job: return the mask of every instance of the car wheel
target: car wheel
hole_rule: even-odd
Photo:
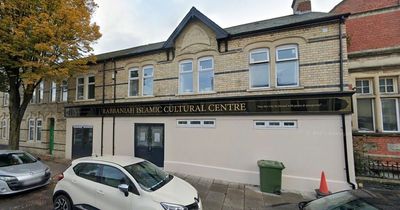
[[[68,197],[67,196],[63,194],[58,194],[54,200],[53,204],[54,210],[72,210],[72,203]]]

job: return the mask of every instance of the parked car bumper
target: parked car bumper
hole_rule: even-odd
[[[44,177],[40,182],[30,185],[26,186],[22,185],[16,186],[19,184],[17,183],[12,183],[14,184],[11,188],[10,184],[4,181],[0,181],[0,195],[6,195],[13,194],[41,187],[48,185],[51,181],[51,178],[49,177]]]

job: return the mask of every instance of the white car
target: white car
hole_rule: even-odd
[[[91,157],[81,158],[73,161],[71,166],[62,174],[59,175],[59,180],[54,190],[53,197],[54,210],[68,210],[76,208],[81,209],[128,210],[126,209],[137,210],[202,210],[201,202],[196,189],[188,183],[181,179],[167,173],[151,163],[142,159],[126,156],[104,156],[100,157]]]

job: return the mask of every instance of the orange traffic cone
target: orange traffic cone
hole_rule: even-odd
[[[323,197],[328,195],[332,193],[328,190],[328,187],[324,171],[322,171],[321,175],[320,188],[315,190],[317,194],[317,197]]]

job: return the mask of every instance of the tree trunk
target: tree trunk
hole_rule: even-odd
[[[21,83],[17,77],[9,77],[9,111],[10,115],[9,138],[9,143],[8,148],[14,150],[18,150],[19,148],[21,123],[25,112],[28,105],[32,97],[35,85],[31,84],[26,87],[23,95],[22,104],[21,101],[21,96],[20,92],[21,88]]]

